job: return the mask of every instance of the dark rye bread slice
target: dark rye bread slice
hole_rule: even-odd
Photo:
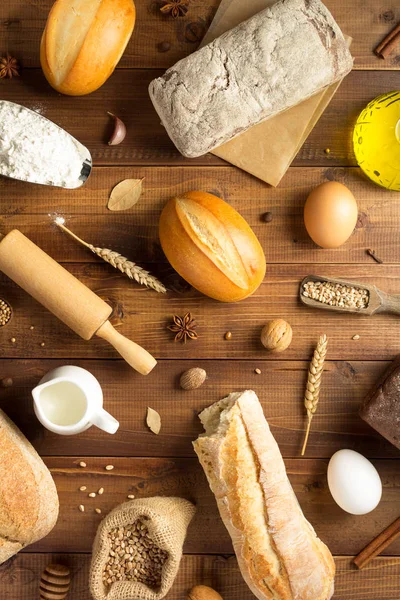
[[[360,416],[372,427],[399,449],[400,449],[400,354],[393,362],[388,369],[378,381],[367,396],[360,411]]]
[[[353,61],[342,32],[325,6],[318,0],[282,0],[252,17],[170,68],[163,76],[152,81],[149,87],[150,97],[170,137],[180,152],[187,157],[201,156],[233,138],[255,125],[299,103],[344,77],[351,70]]]

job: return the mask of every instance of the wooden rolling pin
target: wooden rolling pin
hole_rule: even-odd
[[[4,237],[0,235],[0,269],[9,277],[74,331],[85,340],[90,340],[94,334],[108,341],[132,367],[144,375],[148,374],[156,365],[156,361],[145,349],[126,338],[116,331],[108,319],[112,311],[111,307],[19,231],[13,230]]]

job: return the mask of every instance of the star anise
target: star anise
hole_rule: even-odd
[[[159,10],[164,14],[170,14],[174,18],[185,16],[188,10],[189,0],[164,0],[164,5]]]
[[[7,56],[0,58],[0,78],[10,78],[10,79],[14,76],[19,76],[19,65],[17,59],[12,57],[8,53]]]
[[[176,332],[175,341],[181,341],[186,344],[186,339],[194,340],[198,338],[198,335],[195,330],[196,328],[195,320],[191,318],[192,316],[190,312],[183,317],[175,315],[173,318],[173,325],[167,326],[170,331]]]

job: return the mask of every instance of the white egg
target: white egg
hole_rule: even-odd
[[[382,493],[382,484],[379,475],[377,471],[370,461],[360,454],[352,450],[344,449],[335,453],[331,458],[328,467],[327,475],[329,488],[335,502],[345,511],[351,514],[357,515],[361,515],[369,513],[379,504]]]

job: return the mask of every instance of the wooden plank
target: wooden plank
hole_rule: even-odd
[[[299,279],[312,272],[373,282],[389,292],[400,294],[398,227],[400,212],[399,196],[374,187],[354,168],[335,168],[356,164],[351,147],[351,132],[357,114],[373,96],[397,88],[400,58],[395,51],[389,61],[378,60],[371,50],[400,17],[398,1],[379,6],[374,0],[354,0],[350,11],[345,0],[326,0],[345,33],[352,35],[356,70],[347,78],[303,148],[282,184],[276,191],[210,155],[191,162],[179,156],[159,122],[147,95],[148,81],[197,47],[196,38],[209,26],[219,0],[198,0],[191,4],[187,18],[175,20],[159,16],[159,3],[137,0],[138,24],[119,68],[105,86],[88,98],[64,98],[50,89],[38,67],[39,40],[52,0],[29,4],[20,0],[4,0],[0,7],[0,45],[20,58],[24,68],[19,79],[1,82],[2,97],[30,106],[62,125],[91,149],[96,167],[87,187],[77,191],[54,190],[0,179],[0,232],[18,227],[113,305],[116,326],[163,359],[149,379],[135,374],[100,339],[86,345],[5,278],[0,276],[0,293],[10,300],[16,312],[11,326],[0,330],[0,377],[13,376],[14,386],[0,389],[0,407],[7,411],[34,443],[53,472],[60,495],[61,513],[57,526],[49,536],[0,568],[0,596],[21,600],[34,598],[41,569],[59,556],[36,552],[89,552],[98,523],[107,512],[133,492],[137,497],[177,494],[197,503],[198,512],[188,534],[182,568],[169,600],[182,599],[188,587],[201,581],[219,588],[226,600],[250,600],[251,595],[239,575],[235,559],[210,554],[232,554],[231,542],[219,518],[215,502],[190,444],[201,429],[196,412],[233,389],[255,388],[287,463],[289,476],[306,516],[338,557],[335,600],[399,600],[400,560],[388,556],[400,553],[399,540],[361,574],[352,565],[348,554],[355,554],[398,515],[400,476],[395,460],[396,450],[358,418],[358,407],[367,390],[398,351],[399,319],[383,315],[370,320],[309,310],[299,305],[297,295]],[[187,287],[166,263],[158,242],[157,225],[160,210],[169,197],[195,187],[215,192],[237,207],[254,228],[265,249],[268,265],[266,280],[255,296],[238,305],[219,305]],[[121,421],[121,428],[113,438],[93,428],[79,437],[60,438],[44,430],[33,415],[30,391],[48,369],[69,361],[87,368],[99,378],[105,392],[105,406]],[[302,212],[305,197],[313,186],[330,178],[345,182],[356,193],[361,215],[356,232],[344,247],[336,251],[320,251],[310,242],[303,227]],[[351,447],[374,459],[384,485],[383,500],[373,514],[355,518],[341,511],[332,500],[326,484],[327,459],[339,448]],[[155,271],[172,289],[166,298],[136,286],[49,226],[49,212],[63,213],[73,229],[91,242],[116,249]],[[308,361],[319,333],[327,332],[330,342],[320,405],[313,426],[306,459],[297,459],[305,425],[302,398]],[[110,188],[120,179],[145,175],[145,194],[134,210],[120,214],[109,214],[105,207]],[[292,347],[279,358],[266,354],[259,342],[260,328],[267,319],[283,315],[294,327]],[[182,314],[191,309],[198,322],[200,337],[196,344],[176,345],[165,327],[172,313]],[[88,600],[87,578],[90,557],[86,553],[60,557],[73,567],[73,600]],[[179,373],[191,366],[204,366],[209,376],[202,388],[187,394],[178,388]],[[129,135],[120,147],[107,146],[110,124],[106,111],[111,110],[125,119]],[[162,415],[162,432],[157,438],[148,431],[143,419],[148,404]],[[367,247],[374,247],[386,263],[379,267],[364,253]],[[88,492],[104,486],[105,494],[91,500],[78,489],[87,484]],[[273,222],[267,225],[259,220],[265,210],[273,211]],[[162,40],[172,43],[169,52],[160,53],[157,47]],[[222,338],[227,329],[234,333],[230,343]],[[107,473],[103,466],[112,463],[116,469]],[[87,507],[84,514],[77,510],[81,501]],[[104,510],[101,516],[93,511],[97,505]],[[87,470],[76,466],[84,458]],[[357,69],[374,69],[374,74]]]
[[[44,459],[54,477],[60,500],[60,515],[57,525],[47,537],[26,549],[29,552],[90,552],[96,529],[102,517],[118,504],[126,500],[128,494],[143,497],[160,495],[185,497],[196,504],[197,512],[189,529],[185,544],[185,552],[199,554],[232,554],[231,540],[218,514],[214,496],[209,489],[205,476],[197,459],[112,458],[108,457],[98,458],[82,456],[78,458],[70,457],[48,457]],[[327,461],[314,459],[286,459],[285,463],[290,480],[305,515],[334,554],[355,555],[374,537],[398,516],[398,501],[400,490],[400,471],[396,470],[393,460],[380,460],[374,461],[382,480],[383,488],[382,500],[372,515],[353,516],[344,512],[334,503],[327,486],[326,477]],[[400,553],[400,539],[384,552],[390,556]],[[104,495],[89,499],[87,494],[104,486]],[[108,472],[103,468],[108,464],[114,464],[114,470]],[[77,465],[83,459],[88,465],[84,470]],[[95,513],[95,507],[102,508],[102,516]],[[87,492],[78,491],[81,485],[87,486]],[[86,507],[82,514],[77,507],[82,504]]]
[[[267,353],[259,341],[261,328],[269,319],[284,317],[293,326],[294,338],[290,348],[276,358],[280,360],[308,360],[321,332],[325,332],[330,339],[328,358],[334,360],[382,360],[392,359],[399,351],[400,320],[397,315],[379,314],[372,317],[338,313],[306,307],[298,299],[300,281],[309,273],[373,283],[390,294],[400,293],[400,274],[397,266],[374,264],[371,259],[371,265],[268,265],[266,278],[254,295],[242,302],[232,304],[220,303],[206,298],[194,290],[179,291],[179,282],[172,275],[164,280],[178,291],[163,295],[139,286],[106,264],[69,264],[68,269],[114,307],[114,322],[121,332],[144,346],[158,358],[181,359],[214,359],[218,358],[251,359],[259,361],[276,359],[273,355]],[[117,358],[116,353],[112,347],[98,338],[84,342],[46,310],[4,276],[0,276],[1,293],[11,304],[16,312],[13,321],[0,331],[0,340],[3,358]],[[183,315],[190,310],[198,325],[199,339],[186,344],[174,343],[172,333],[166,328],[174,314]],[[230,341],[224,340],[224,333],[230,330],[233,335]],[[129,370],[129,366],[121,365],[121,371]],[[360,339],[352,340],[353,335],[359,335]],[[16,343],[10,341],[14,336]],[[151,374],[146,381],[151,381]]]
[[[209,26],[219,4],[219,0],[197,0],[191,3],[189,11],[185,18],[175,19],[162,16],[158,9],[161,3],[155,2],[148,3],[144,0],[136,0],[137,21],[134,33],[119,66],[123,68],[167,68],[196,49],[200,40]],[[396,51],[388,61],[379,60],[373,53],[373,49],[400,18],[400,10],[395,0],[390,1],[381,6],[373,0],[353,0],[350,11],[346,0],[325,0],[326,4],[345,33],[353,38],[352,50],[356,69],[396,69],[399,65]],[[0,37],[4,39],[6,48],[20,59],[24,67],[39,67],[39,41],[46,22],[48,12],[52,4],[52,0],[42,0],[39,5],[18,0],[4,0],[0,7]],[[157,45],[165,40],[172,45],[168,52],[160,53]]]
[[[147,90],[149,82],[162,72],[149,70],[117,71],[107,83],[89,97],[69,97],[60,95],[50,89],[39,70],[26,70],[20,77],[2,83],[2,99],[16,102],[37,110],[63,127],[88,147],[96,165],[218,165],[226,163],[210,154],[196,159],[185,159],[178,152],[168,137],[151,103]],[[371,99],[382,93],[392,91],[398,87],[398,73],[394,71],[377,71],[372,74],[367,71],[353,71],[344,81],[334,98],[294,161],[294,166],[312,166],[355,165],[356,161],[351,146],[351,134],[357,115]],[[128,132],[124,142],[118,146],[110,146],[106,143],[109,137],[110,121],[106,111],[111,111],[125,120]],[[331,150],[329,155],[324,152],[327,147]]]
[[[105,451],[111,456],[193,457],[193,451],[191,443],[203,429],[196,415],[200,410],[231,392],[251,388],[258,394],[271,429],[285,457],[299,457],[305,426],[303,398],[308,362],[273,360],[263,367],[261,376],[254,373],[254,366],[261,364],[253,361],[161,361],[149,379],[133,375],[120,361],[72,361],[77,365],[87,369],[97,377],[103,389],[105,406],[120,422],[120,430],[112,437],[94,427],[78,436],[58,436],[41,427],[33,412],[31,391],[46,372],[66,361],[13,359],[0,361],[1,377],[11,377],[15,384],[10,388],[0,388],[0,406],[21,429],[42,455],[88,455],[101,456]],[[307,449],[307,457],[330,458],[333,453],[342,448],[351,448],[371,458],[399,457],[397,449],[361,420],[358,413],[362,400],[389,363],[348,361],[327,361],[323,380],[321,397],[317,414],[314,419]],[[179,387],[179,377],[184,370],[196,366],[204,367],[208,378],[200,389],[186,392]],[[148,405],[160,412],[162,423],[161,433],[156,437],[150,432],[144,422]]]
[[[262,243],[268,263],[361,263],[372,266],[376,265],[366,253],[366,248],[374,248],[385,263],[400,263],[400,251],[398,227],[400,216],[400,194],[388,191],[374,185],[362,176],[358,168],[291,168],[277,189],[269,188],[261,181],[233,167],[208,167],[142,168],[117,167],[113,168],[96,168],[85,188],[77,190],[65,190],[23,183],[3,178],[0,179],[0,231],[5,232],[17,227],[57,260],[67,262],[99,262],[98,258],[52,226],[54,214],[64,215],[71,229],[93,244],[114,249],[138,262],[166,262],[158,241],[158,219],[164,204],[172,197],[192,189],[209,191],[223,198],[239,211],[252,227]],[[345,245],[335,250],[321,250],[309,238],[304,226],[303,207],[308,194],[318,184],[330,180],[342,182],[351,189],[358,202],[360,217],[356,230]],[[106,207],[110,191],[117,182],[130,177],[144,177],[144,190],[139,203],[129,211],[111,212]],[[267,224],[262,221],[262,214],[267,210],[273,213],[273,221]]]
[[[0,567],[0,584],[6,600],[31,600],[36,597],[40,575],[48,563],[56,561],[69,567],[72,574],[70,597],[74,600],[92,600],[87,586],[91,557],[87,554],[23,554],[18,555]],[[400,593],[400,558],[382,557],[377,558],[364,571],[359,571],[353,566],[351,557],[335,557],[336,569],[334,600],[398,600]],[[192,555],[184,555],[178,574],[170,593],[166,596],[166,600],[182,600],[189,589],[194,585],[201,584],[211,586],[220,592],[225,600],[251,600],[255,598],[246,585],[240,574],[235,557]]]

